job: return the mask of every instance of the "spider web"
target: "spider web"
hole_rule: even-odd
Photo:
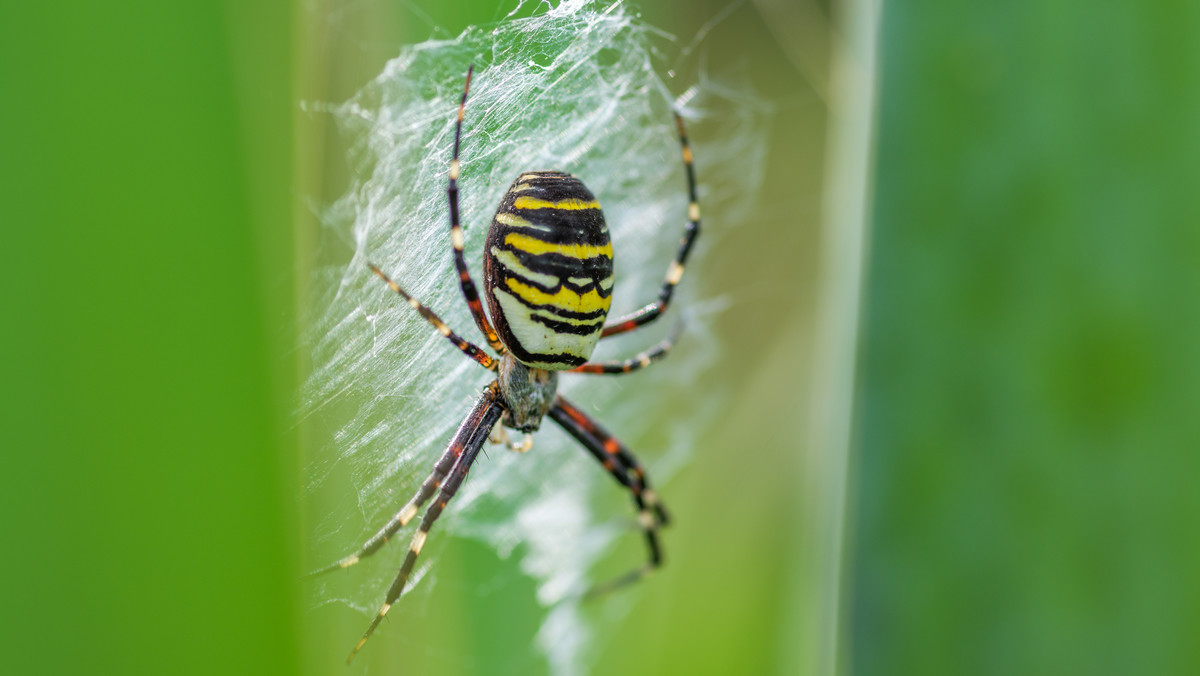
[[[559,389],[628,443],[660,486],[686,460],[701,421],[720,406],[721,393],[698,394],[696,383],[719,352],[705,321],[722,300],[695,301],[707,250],[748,204],[762,171],[765,143],[748,93],[703,80],[676,100],[658,74],[677,47],[670,36],[640,23],[623,5],[566,0],[533,16],[467,29],[455,38],[407,46],[351,99],[328,109],[350,143],[351,183],[345,194],[323,213],[322,247],[341,262],[316,270],[313,320],[306,337],[312,370],[301,391],[300,417],[312,440],[305,485],[314,565],[351,552],[409,499],[493,375],[461,354],[368,270],[373,261],[465,338],[485,347],[459,291],[449,239],[446,187],[456,111],[468,63],[476,66],[463,126],[460,207],[470,271],[481,284],[483,239],[502,194],[517,175],[526,170],[564,170],[579,176],[599,198],[612,233],[616,284],[611,318],[654,300],[687,220],[686,182],[671,113],[677,107],[690,122],[706,225],[668,315],[651,327],[601,343],[592,360],[626,359],[657,342],[673,325],[686,318],[686,330],[672,355],[644,372],[625,377],[563,376]],[[529,454],[487,447],[454,501],[438,521],[406,591],[424,588],[441,542],[454,535],[483,541],[503,557],[518,556],[520,569],[537,583],[537,601],[548,609],[537,640],[555,673],[574,673],[592,635],[579,610],[579,593],[593,582],[592,570],[622,536],[640,544],[628,495],[556,425],[546,419]],[[389,547],[333,580],[321,577],[313,585],[316,603],[344,603],[370,616],[377,610],[414,526],[410,524]],[[666,400],[687,398],[690,414],[674,420],[656,414]]]

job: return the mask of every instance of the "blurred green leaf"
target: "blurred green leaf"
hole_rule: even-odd
[[[1200,548],[1195,537],[1200,495],[1191,485],[1200,473],[1200,396],[1200,318],[1195,311],[1200,284],[1200,194],[1193,186],[1200,164],[1200,60],[1194,44],[1200,13],[1192,2],[1095,5],[1080,3],[997,5],[978,3],[887,4],[884,20],[877,184],[859,423],[861,447],[851,613],[853,672],[866,674],[1195,673],[1200,667],[1200,648],[1190,636],[1200,618]]]

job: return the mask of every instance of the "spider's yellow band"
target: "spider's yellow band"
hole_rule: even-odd
[[[553,229],[548,226],[539,224],[535,224],[525,219],[510,213],[500,212],[495,216],[495,220],[499,223],[514,227],[525,228],[549,232]]]
[[[555,293],[548,293],[534,287],[523,284],[514,277],[508,277],[504,279],[506,286],[521,298],[531,304],[536,305],[551,305],[561,310],[579,313],[591,313],[599,311],[607,312],[611,305],[611,295],[603,298],[595,288],[582,295],[564,286]]]
[[[528,210],[538,209],[581,210],[600,210],[599,202],[594,200],[589,201],[573,198],[568,198],[560,201],[554,202],[526,196],[522,196],[515,199],[513,203],[513,208]]]
[[[505,236],[504,244],[529,254],[538,255],[552,253],[582,260],[601,256],[612,259],[612,244],[608,243],[602,246],[597,246],[585,244],[555,244],[517,233],[510,233]]]

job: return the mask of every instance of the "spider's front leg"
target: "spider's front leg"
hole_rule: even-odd
[[[657,300],[605,326],[601,334],[602,338],[627,332],[654,321],[665,311],[669,303],[675,287],[682,277],[686,260],[699,233],[701,224],[700,209],[698,204],[692,152],[682,117],[676,112],[675,118],[686,174],[689,200],[688,211],[688,221],[676,255],[668,267],[664,282]]]
[[[372,263],[368,263],[369,268],[388,285],[390,289],[399,295],[442,335],[470,358],[490,370],[496,370],[498,363],[477,346],[461,337],[456,333],[431,310],[418,301],[387,275],[377,266]]]
[[[465,107],[473,71],[473,64],[468,70],[457,114],[452,160],[449,171],[447,192],[450,218],[450,235],[456,269],[459,276],[460,287],[476,325],[483,334],[489,346],[500,355],[504,354],[506,350],[484,312],[476,286],[470,275],[465,259],[464,251],[465,239],[460,219],[458,182],[461,174],[461,166],[459,155]]]

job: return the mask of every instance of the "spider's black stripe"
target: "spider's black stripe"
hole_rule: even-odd
[[[513,184],[512,188],[524,184],[529,188],[512,196],[526,195],[549,201],[555,202],[570,198],[583,199],[588,202],[595,199],[591,192],[578,179],[571,175],[563,172],[528,172],[521,175]]]
[[[557,321],[541,315],[532,315],[531,320],[546,326],[557,333],[564,333],[585,336],[602,329],[606,313],[601,313],[594,322],[580,325]]]
[[[499,213],[504,213],[524,219],[532,225],[542,227],[529,227],[510,226],[497,222],[492,226],[501,228],[504,234],[517,233],[535,238],[552,245],[580,244],[601,247],[610,243],[609,233],[599,210],[575,210],[548,208],[503,210],[503,204]],[[498,243],[489,239],[489,245],[504,242],[502,237]]]
[[[521,362],[529,364],[562,364],[566,368],[579,366],[586,362],[586,358],[583,358],[568,354],[551,354],[535,353],[527,351],[518,343],[514,343],[510,349],[511,353]]]
[[[592,279],[595,284],[602,281],[612,274],[612,259],[604,254],[584,259],[575,258],[552,252],[537,254],[533,254],[503,243],[495,248],[513,253],[521,264],[532,271],[566,280],[571,277]],[[538,233],[524,231],[518,233],[543,241],[547,241]],[[612,290],[599,289],[602,295],[607,296]]]

